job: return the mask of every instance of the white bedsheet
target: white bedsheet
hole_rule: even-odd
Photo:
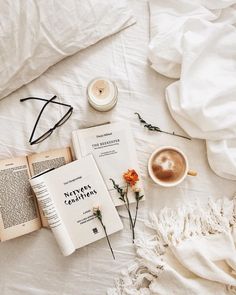
[[[235,190],[235,182],[221,178],[214,174],[208,165],[207,161],[205,141],[201,140],[194,140],[190,141],[162,134],[149,132],[141,127],[133,112],[138,111],[147,121],[167,130],[184,133],[170,116],[164,97],[164,89],[173,81],[158,74],[150,68],[147,58],[147,54],[149,38],[149,17],[147,1],[131,0],[131,5],[137,19],[137,24],[61,62],[50,69],[39,78],[14,93],[0,102],[0,158],[13,157],[60,147],[71,145],[71,133],[74,129],[104,122],[110,120],[125,120],[131,123],[137,147],[138,157],[146,193],[146,201],[141,205],[137,227],[137,232],[144,229],[142,221],[151,210],[158,211],[165,206],[172,207],[198,199],[204,203],[210,195],[216,198],[224,196],[231,197]],[[113,286],[113,281],[121,269],[125,268],[134,260],[134,253],[127,215],[125,209],[119,209],[125,226],[123,231],[112,236],[111,241],[117,260],[113,261],[105,240],[96,243],[83,248],[68,257],[62,256],[50,231],[44,229],[22,237],[0,244],[0,261],[1,265],[0,282],[0,295],[19,295],[23,294],[44,295],[104,295],[107,288]],[[182,184],[175,188],[162,188],[153,184],[147,174],[147,160],[153,150],[160,145],[173,145],[182,149],[187,155],[192,169],[196,169],[199,173],[197,177],[188,177]],[[40,102],[19,102],[20,98],[32,95],[50,97],[54,94],[58,95],[61,101],[74,105],[74,113],[67,123],[55,131],[49,139],[36,146],[29,146],[28,140],[36,117],[41,106]],[[111,77],[117,83],[119,90],[119,100],[117,105],[112,111],[105,113],[100,113],[90,108],[86,99],[86,88],[88,81],[97,76]],[[47,121],[55,121],[60,115],[57,108],[54,112],[50,112],[40,128],[46,128]]]
[[[121,0],[117,2],[106,0],[101,1],[97,0],[37,1],[24,1],[18,0],[12,1],[4,0],[0,0],[0,90],[0,99],[8,95],[17,89],[38,77],[50,67],[68,56],[72,55],[104,38],[113,34],[134,23],[134,20],[126,4],[126,1]]]
[[[166,99],[172,116],[189,135],[195,138],[206,139],[208,159],[210,165],[214,172],[221,176],[229,179],[236,180],[236,121],[235,117],[236,107],[235,99],[236,91],[236,1],[212,0],[181,0],[177,1],[167,0],[150,0],[151,24],[151,36],[149,57],[155,70],[169,77],[180,79],[168,86],[166,90]]]

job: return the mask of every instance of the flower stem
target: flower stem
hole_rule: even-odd
[[[160,132],[171,135],[183,138],[189,140],[191,140],[191,138],[183,135],[178,134],[173,131],[174,132],[169,132],[161,130],[162,131],[158,131]]]
[[[123,202],[125,206],[129,216],[130,226],[131,231],[132,229],[132,240],[134,244],[134,242],[135,236],[133,220],[130,210],[130,205],[128,197],[128,189],[129,185],[127,182],[127,185],[126,190],[122,188],[118,185],[116,184],[114,180],[110,178],[111,182],[112,181],[114,189],[119,193],[120,197],[119,199]]]
[[[114,261],[115,260],[115,256],[109,240],[107,233],[106,228],[101,218],[99,216],[98,218],[104,230],[106,236],[107,242],[111,251]]]
[[[132,240],[134,244],[135,235],[134,228],[134,226],[133,221],[130,210],[128,210],[130,209],[126,207],[127,209],[130,221],[130,224],[132,232]]]
[[[134,221],[133,225],[135,228],[137,217],[139,205],[139,198],[137,198],[136,201],[136,208]]]
[[[125,205],[127,210],[129,214],[130,225],[130,229],[132,229],[132,225],[133,227],[132,222],[131,214],[129,209],[130,207],[129,208],[130,203],[129,205],[128,192],[128,184],[127,184],[125,193],[124,198],[125,196],[125,202],[126,200]]]
[[[128,212],[130,223],[130,227],[132,231],[132,242],[134,243],[135,236],[134,227],[133,219],[130,211],[130,206],[128,205],[130,205],[128,197],[128,185],[127,183],[127,187],[125,195],[125,199],[127,206],[126,204],[126,208]]]

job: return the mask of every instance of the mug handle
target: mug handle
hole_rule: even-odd
[[[197,176],[198,173],[197,172],[193,170],[189,170],[187,173],[187,175],[193,176]]]

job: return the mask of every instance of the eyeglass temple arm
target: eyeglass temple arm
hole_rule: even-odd
[[[36,128],[40,118],[43,112],[43,111],[47,105],[51,102],[53,102],[52,100],[56,98],[56,96],[53,96],[50,100],[46,100],[47,102],[45,103],[38,116],[34,126],[30,137],[29,142],[31,142]],[[41,99],[39,100],[43,100],[45,99]]]
[[[69,107],[71,107],[71,105],[66,104],[59,102],[53,101],[53,98],[54,100],[57,96],[56,95],[54,96],[49,100],[41,98],[35,97],[29,97],[21,99],[20,98],[20,102],[21,102],[32,99],[39,100],[47,102],[50,102],[55,104],[62,105]]]

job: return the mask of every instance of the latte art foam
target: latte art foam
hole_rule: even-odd
[[[174,150],[168,149],[167,149],[160,151],[154,158],[152,164],[152,168],[154,176],[160,180],[164,182],[175,182],[181,179],[185,173],[186,169],[186,163],[184,157],[178,152]]]

